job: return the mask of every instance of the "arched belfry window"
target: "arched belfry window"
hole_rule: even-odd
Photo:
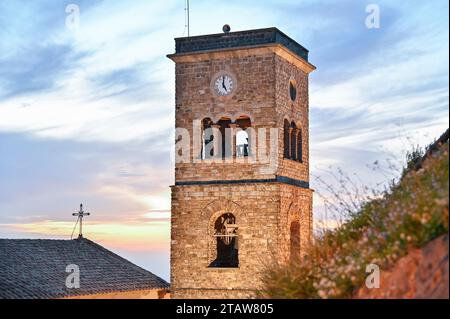
[[[251,144],[252,136],[250,136],[250,130],[246,130],[251,128],[251,121],[249,117],[245,116],[240,116],[236,121],[236,127],[240,129],[236,134],[236,157],[247,157],[251,155]]]
[[[202,142],[201,159],[205,159],[220,158],[224,159],[235,155],[238,157],[246,157],[251,156],[255,151],[251,148],[256,145],[255,140],[256,136],[251,127],[251,119],[247,116],[241,116],[234,122],[228,117],[222,117],[215,123],[209,118],[202,119]]]
[[[214,155],[213,141],[214,139],[212,128],[212,121],[210,118],[206,118],[202,120],[202,142],[201,159],[209,159],[213,157]]]
[[[247,132],[245,131],[238,131],[236,135],[236,156],[239,157],[247,157],[249,154],[249,136]]]
[[[298,129],[297,138],[297,157],[296,157],[299,162],[303,162],[303,142],[302,129]]]
[[[299,162],[303,162],[303,140],[302,131],[301,127],[297,127],[294,121],[290,123],[288,120],[284,120],[283,131],[284,129],[284,135],[283,139],[284,145],[284,158],[294,160]]]
[[[289,121],[285,120],[284,121],[284,140],[284,158],[290,158],[290,126]]]
[[[290,157],[292,160],[296,160],[297,158],[297,130],[296,125],[293,121],[291,124],[291,130],[290,139],[291,143],[290,152]]]
[[[291,80],[289,84],[289,94],[292,102],[294,102],[296,100],[297,96],[297,86],[295,81],[293,80]]]
[[[208,267],[227,268],[236,268],[239,266],[238,251],[238,239],[237,230],[236,219],[234,215],[230,213],[226,213],[217,218],[214,224],[214,236],[216,240],[216,258]]]
[[[300,258],[300,223],[297,221],[293,221],[290,226],[290,253],[291,259],[290,257],[291,262],[295,262],[299,260]]]

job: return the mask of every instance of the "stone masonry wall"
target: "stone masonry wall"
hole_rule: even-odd
[[[207,290],[203,289],[183,289],[181,290],[177,290],[176,296],[172,296],[172,298],[181,299],[256,299],[258,295],[252,290],[232,290],[210,289]]]
[[[247,179],[255,179],[274,178],[276,172],[265,169],[268,163],[225,163],[221,161],[211,163],[210,161],[204,164],[192,163],[194,158],[199,159],[200,149],[194,149],[193,136],[193,120],[201,120],[205,118],[210,118],[216,123],[222,116],[235,120],[240,116],[248,116],[251,120],[253,129],[277,127],[277,115],[275,109],[275,79],[274,75],[275,63],[275,54],[267,54],[262,56],[254,55],[243,58],[229,57],[225,56],[221,59],[214,59],[192,63],[180,63],[176,65],[176,127],[188,129],[191,138],[190,147],[191,162],[177,164],[175,174],[177,181],[213,180],[233,180],[238,179],[237,172]],[[235,94],[227,100],[214,97],[211,86],[211,82],[215,74],[225,69],[236,77],[237,85]],[[267,141],[269,138],[269,132],[267,132]]]
[[[190,157],[186,163],[177,163],[175,169],[176,186],[172,186],[171,272],[171,298],[253,298],[261,287],[260,274],[273,262],[288,262],[291,258],[291,226],[294,221],[299,224],[293,234],[300,239],[299,251],[308,244],[312,230],[312,193],[310,189],[273,181],[277,177],[286,177],[307,187],[309,180],[308,76],[295,61],[265,47],[260,49],[231,50],[186,54],[176,64],[176,127],[186,129],[190,136],[189,150]],[[250,118],[252,129],[267,128],[265,139],[269,147],[269,129],[278,129],[274,149],[276,161],[259,163],[250,158],[232,159],[198,162],[200,149],[194,149],[193,136],[193,123],[209,118],[215,123],[224,118],[234,121],[243,116]],[[213,227],[215,220],[224,213],[232,213],[236,218],[238,241],[239,268],[208,268],[216,255],[216,240]],[[285,119],[295,123],[303,131],[303,162],[283,158],[283,124]],[[237,83],[234,93],[227,97],[216,97],[213,92],[212,81],[222,70],[232,74]],[[295,81],[297,88],[297,99],[292,103],[289,94],[289,81]],[[260,140],[256,140],[254,145],[259,145]],[[216,184],[207,184],[212,181]]]
[[[280,185],[280,208],[278,234],[278,261],[285,264],[291,260],[290,252],[291,238],[290,227],[292,222],[299,222],[300,226],[300,255],[304,255],[305,250],[303,249],[309,244],[312,237],[312,198],[313,192],[308,189],[304,189],[289,185]]]
[[[299,221],[301,226],[301,245],[308,245],[312,229],[311,210],[312,191],[288,185],[277,183],[261,184],[214,185],[194,186],[176,186],[172,188],[172,215],[171,272],[172,297],[211,298],[227,295],[237,298],[255,296],[254,292],[260,288],[260,273],[273,262],[288,261],[290,257],[290,223],[295,220]],[[224,212],[232,212],[236,217],[239,240],[239,268],[208,268],[215,250],[215,238],[211,236],[210,225]]]
[[[171,281],[172,297],[178,298],[179,294],[178,288],[217,288],[226,290],[230,288],[256,290],[260,287],[259,274],[270,259],[276,255],[280,185],[276,183],[265,184],[211,185],[201,186],[176,186],[172,188],[172,206]],[[222,213],[231,212],[235,216],[238,227],[239,263],[239,268],[208,268],[211,261],[211,245],[216,245],[210,231],[210,226]],[[209,291],[203,291],[206,298]]]
[[[309,182],[309,114],[308,75],[302,70],[278,56],[275,56],[276,83],[276,96],[275,94],[277,117],[277,126],[283,129],[285,118],[290,122],[295,122],[296,126],[302,130],[302,144],[303,154],[302,163],[284,158],[284,152],[283,154],[284,144],[283,139],[284,135],[284,131],[280,129],[279,142],[280,146],[278,150],[279,164],[277,172],[278,175],[285,176]],[[292,103],[289,94],[289,84],[292,79],[297,85],[297,99]]]

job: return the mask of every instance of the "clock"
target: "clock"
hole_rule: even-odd
[[[222,97],[228,96],[232,94],[235,88],[235,82],[234,77],[227,73],[221,73],[217,75],[216,76],[213,81],[213,86],[214,92],[217,96]]]

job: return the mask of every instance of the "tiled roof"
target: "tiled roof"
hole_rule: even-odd
[[[157,289],[169,287],[168,283],[152,273],[139,267],[88,239],[83,238],[74,240],[39,240],[17,239],[0,239],[0,298],[24,298],[28,299],[35,298],[41,299],[124,291]],[[76,264],[80,270],[80,288],[70,289],[66,288],[66,278],[70,274],[66,272],[66,267],[71,264]]]
[[[276,28],[266,28],[260,29],[242,31],[225,33],[213,34],[196,36],[177,38],[175,39],[176,45],[176,54],[192,53],[196,52],[244,47],[267,45],[268,44],[279,44],[289,49],[301,58],[308,61],[308,50],[285,34]]]

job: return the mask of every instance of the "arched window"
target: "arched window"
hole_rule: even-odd
[[[239,266],[238,251],[238,240],[236,220],[234,215],[230,213],[225,213],[218,218],[215,222],[214,227],[214,237],[216,237],[216,248],[217,252],[216,259],[208,267],[229,268],[236,268]]]
[[[213,143],[214,138],[212,130],[212,121],[210,118],[206,118],[202,120],[202,142],[201,159],[209,159],[213,157],[214,156],[214,152]]]
[[[242,129],[236,135],[236,157],[246,157],[251,155],[251,146],[252,136],[249,135],[249,131],[245,131],[251,127],[251,119],[247,116],[243,115],[243,116],[238,117],[235,123],[238,126],[236,127]]]
[[[290,158],[290,125],[288,121],[284,119],[284,158]]]
[[[300,257],[300,223],[297,221],[293,221],[290,226],[290,256],[291,262],[299,261]]]
[[[252,139],[256,138],[252,132],[252,130],[246,130],[251,127],[251,119],[247,116],[240,116],[233,124],[229,117],[221,117],[217,123],[213,123],[209,117],[202,120],[202,146],[201,159],[222,158],[231,157],[235,154],[239,157],[246,157],[252,155]],[[242,129],[236,133],[231,128],[237,128]],[[234,147],[234,138],[236,138],[236,144]]]
[[[292,122],[291,125],[291,134],[290,138],[291,144],[290,153],[290,157],[292,160],[296,160],[297,156],[297,131],[296,126],[294,122]]]
[[[297,96],[297,89],[296,82],[293,80],[291,80],[289,84],[289,92],[291,100],[293,103],[296,100]]]
[[[298,130],[297,139],[297,159],[299,162],[303,162],[303,144],[302,129],[300,129]]]
[[[245,157],[249,156],[249,136],[247,132],[245,131],[239,131],[236,135],[236,157]]]

